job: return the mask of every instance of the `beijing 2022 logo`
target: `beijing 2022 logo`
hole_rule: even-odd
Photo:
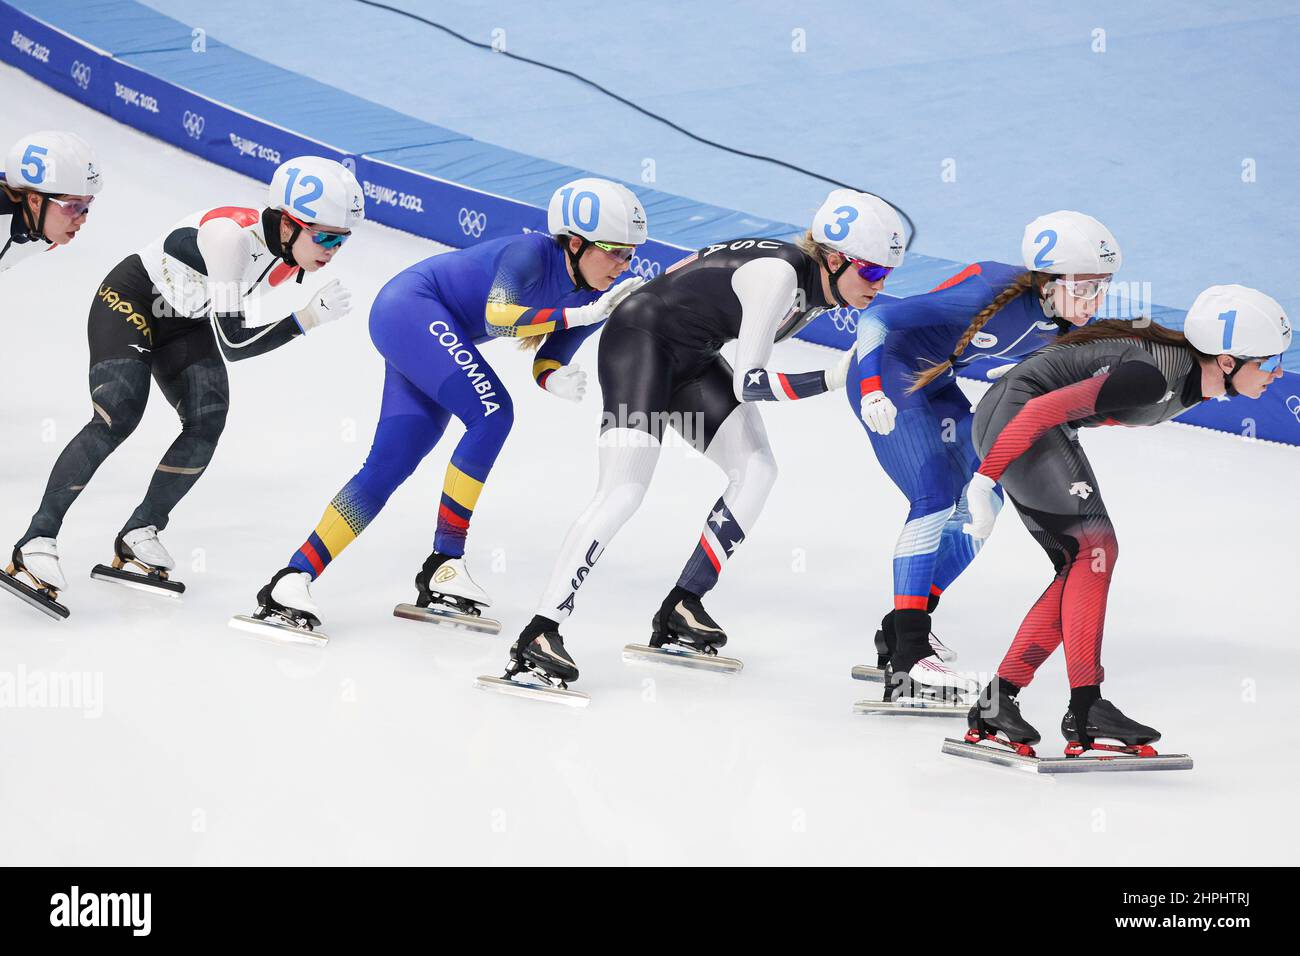
[[[487,214],[462,207],[459,211],[458,222],[463,234],[477,239],[483,235],[487,225]]]
[[[91,66],[80,61],[75,61],[71,68],[71,76],[78,87],[84,90],[88,90],[90,83],[92,74],[92,70]]]
[[[188,110],[184,113],[182,125],[187,134],[193,139],[198,140],[202,135],[206,124],[203,116]]]

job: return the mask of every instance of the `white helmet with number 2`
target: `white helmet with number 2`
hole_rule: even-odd
[[[1022,240],[1021,250],[1024,266],[1028,270],[1058,275],[1112,274],[1120,269],[1122,258],[1119,244],[1111,232],[1095,218],[1076,211],[1060,210],[1036,218],[1026,226]]]
[[[30,190],[48,195],[95,196],[102,189],[102,177],[93,151],[87,142],[76,134],[59,131],[39,131],[20,138],[8,151],[4,164],[5,182],[10,188]]]
[[[302,222],[328,228],[350,230],[365,217],[363,192],[354,174],[341,163],[321,157],[304,156],[285,161],[276,171],[269,185],[268,202],[270,208],[282,210]]]
[[[900,266],[905,252],[904,227],[898,212],[888,203],[874,195],[849,189],[836,189],[830,193],[814,215],[811,230],[813,240],[853,258],[892,268]]]
[[[1235,284],[1212,286],[1200,293],[1189,310],[1184,325],[1184,335],[1198,351],[1211,355],[1225,354],[1244,359],[1273,357],[1285,352],[1291,344],[1292,335],[1291,324],[1280,304],[1271,297],[1255,289]]]
[[[556,190],[548,204],[548,230],[553,235],[576,235],[591,241],[623,245],[642,245],[648,237],[646,214],[635,194],[623,185],[601,178],[583,178],[568,183]]]

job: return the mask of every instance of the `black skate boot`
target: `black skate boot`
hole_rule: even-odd
[[[394,610],[394,616],[405,619],[458,627],[477,632],[495,634],[501,631],[500,621],[483,617],[481,609],[491,604],[490,597],[471,579],[463,557],[454,557],[434,551],[425,561],[415,580],[417,599],[415,604],[398,604]]]
[[[1039,742],[1042,735],[1022,717],[1017,699],[1020,688],[1008,681],[995,677],[980,693],[977,702],[968,713],[968,731],[965,737],[966,742],[976,744],[986,740],[1008,747],[1021,756],[1036,756],[1032,745]]]
[[[895,613],[892,609],[881,621],[881,627],[874,634],[874,644],[877,654],[877,668],[884,670],[892,657],[896,641],[895,620]]]
[[[652,634],[648,645],[653,648],[661,648],[666,645],[677,644],[697,653],[716,656],[719,649],[727,644],[727,636],[702,606],[700,597],[676,586],[662,604],[652,621]]]
[[[1065,753],[1067,757],[1077,757],[1091,750],[1111,751],[1145,757],[1158,755],[1151,745],[1161,738],[1160,732],[1127,717],[1110,702],[1100,697],[1099,687],[1072,689],[1071,702],[1061,723],[1061,732],[1067,743]]]
[[[297,568],[287,567],[277,572],[257,594],[258,609],[251,615],[237,615],[228,622],[231,627],[276,642],[322,646],[328,642],[328,636],[318,630],[321,622],[317,614],[318,608],[307,589],[311,577]]]
[[[580,674],[576,664],[565,648],[556,621],[536,615],[512,645],[507,669],[502,677],[480,676],[476,682],[479,687],[511,695],[581,707],[591,702],[588,695],[568,688],[568,682],[576,680]],[[529,679],[518,679],[521,675]]]

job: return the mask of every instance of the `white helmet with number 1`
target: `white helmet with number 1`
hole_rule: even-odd
[[[811,230],[813,240],[855,259],[895,269],[902,263],[905,251],[905,230],[899,214],[889,203],[874,195],[849,189],[836,189],[830,193],[814,215]]]
[[[1269,358],[1284,353],[1290,347],[1292,336],[1291,324],[1280,304],[1271,297],[1255,289],[1235,284],[1212,286],[1200,293],[1189,310],[1184,325],[1184,335],[1198,351],[1211,355],[1226,354],[1240,359]]]
[[[1036,218],[1026,226],[1021,245],[1023,263],[1027,270],[1059,275],[1113,274],[1121,267],[1122,259],[1119,244],[1111,232],[1095,218],[1076,211],[1060,210]]]
[[[20,138],[7,152],[4,165],[5,182],[12,189],[33,191],[48,195],[95,196],[102,189],[102,177],[93,151],[87,142],[76,134],[59,131],[39,131]]]
[[[323,157],[303,156],[286,161],[276,171],[269,185],[268,202],[270,208],[281,210],[301,222],[333,229],[350,230],[365,217],[363,192],[354,174],[340,163]]]
[[[556,190],[548,204],[548,230],[553,236],[575,235],[592,242],[603,242],[621,245],[642,245],[648,238],[646,214],[635,194],[623,185],[601,178],[583,178],[568,183]]]

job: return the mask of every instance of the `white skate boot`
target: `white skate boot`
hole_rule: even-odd
[[[285,568],[278,572],[267,585],[262,588],[257,597],[259,608],[253,615],[237,615],[228,622],[231,627],[274,642],[325,646],[328,642],[328,636],[317,629],[320,625],[319,608],[309,592],[310,575],[293,568]]]
[[[160,595],[179,598],[185,591],[185,584],[170,579],[170,573],[175,567],[175,562],[160,541],[156,526],[147,526],[126,532],[117,539],[114,546],[115,556],[111,566],[97,565],[91,571],[92,579],[120,585]]]
[[[882,701],[863,700],[854,704],[854,713],[867,715],[896,714],[933,717],[966,717],[979,689],[978,682],[950,668],[935,655],[918,660],[907,673],[896,673],[889,664],[885,668],[885,692]]]
[[[490,597],[470,577],[463,558],[455,558],[435,552],[425,561],[416,578],[417,600],[415,604],[398,604],[394,610],[394,616],[405,619],[455,626],[482,633],[497,634],[501,629],[500,621],[481,617],[481,608],[491,605]]]
[[[56,540],[52,538],[43,537],[33,539],[14,549],[11,562],[5,571],[0,573],[0,587],[8,591],[44,613],[57,619],[66,619],[70,613],[67,608],[57,602],[58,593],[67,586],[59,562]]]

